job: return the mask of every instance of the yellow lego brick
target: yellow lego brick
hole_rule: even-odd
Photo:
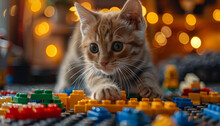
[[[200,93],[188,93],[188,98],[190,98],[194,105],[196,105],[200,104]]]
[[[158,115],[154,121],[152,122],[152,126],[177,126],[176,122],[174,121],[173,120],[169,115]]]
[[[1,108],[0,109],[0,115],[4,115],[3,116],[5,115],[7,110],[8,110],[11,105],[12,107],[12,103],[3,103]]]
[[[6,98],[0,97],[0,106],[4,103],[6,102]]]
[[[143,101],[149,102],[150,101],[149,98],[142,98],[142,102]]]
[[[130,100],[138,101],[137,98],[130,98]]]
[[[121,91],[121,100],[125,100],[126,102],[126,92],[125,91]]]
[[[218,92],[209,92],[210,96],[209,94],[210,98],[210,102],[213,103],[220,103],[220,97]]]
[[[67,96],[68,98],[67,93],[59,93],[57,94],[59,98],[60,99],[62,100],[60,101],[64,103],[64,106],[68,105],[67,104]]]
[[[70,110],[70,95],[69,97],[68,95],[67,100],[66,110]]]
[[[152,110],[152,115],[155,116],[159,114],[163,111],[163,107],[162,102],[152,102],[151,108]]]
[[[153,98],[153,102],[161,102],[161,99],[159,98]]]
[[[206,93],[208,92],[200,92],[200,101],[203,102],[209,103],[210,101],[210,96]]]
[[[87,110],[92,110],[92,107],[101,107],[101,103],[100,105],[97,100],[89,100],[87,104],[85,104],[85,112],[89,111]]]
[[[159,114],[164,114],[173,115],[175,111],[181,110],[176,106],[176,104],[175,103],[170,101],[166,101],[164,104],[164,111],[163,111]]]
[[[143,111],[146,115],[147,114],[152,117],[153,115],[151,107],[149,103],[149,102],[144,101],[140,101],[138,106],[136,106],[136,109]]]
[[[74,107],[74,105],[76,105],[78,101],[79,101],[85,98],[85,95],[83,90],[73,90],[71,94],[70,95],[70,102],[69,100],[70,104],[70,109],[73,109]]]
[[[191,89],[196,89],[194,88],[200,89],[200,83],[199,82],[195,82],[191,84]]]
[[[80,100],[82,101],[78,101],[78,104],[74,106],[74,113],[86,112],[85,111],[85,107],[86,101],[84,100]]]

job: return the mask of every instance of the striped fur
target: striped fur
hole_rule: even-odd
[[[120,90],[125,90],[129,93],[136,93],[143,97],[147,97],[152,98],[162,96],[160,88],[158,85],[158,79],[157,74],[153,65],[146,41],[145,36],[145,32],[146,26],[144,18],[142,16],[141,3],[137,0],[128,0],[124,6],[121,12],[109,12],[105,13],[99,12],[92,12],[87,10],[78,4],[76,6],[80,19],[80,26],[77,27],[72,38],[65,58],[60,70],[57,84],[55,88],[58,91],[64,89],[72,85],[86,88],[91,95],[92,98],[100,100],[105,99],[120,99]],[[124,46],[121,52],[114,52],[112,49],[112,43],[116,41],[123,42]],[[90,43],[97,43],[100,52],[93,54],[89,49]],[[108,62],[107,66],[103,67],[100,62]],[[85,83],[83,86],[79,85]],[[79,29],[81,31],[80,35]]]

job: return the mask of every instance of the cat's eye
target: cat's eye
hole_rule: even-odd
[[[116,52],[118,52],[122,50],[123,48],[123,43],[119,41],[114,41],[116,42],[113,42],[112,46],[112,50]]]
[[[92,53],[97,53],[99,50],[98,45],[94,43],[91,43],[89,48]]]

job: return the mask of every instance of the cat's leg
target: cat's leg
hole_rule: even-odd
[[[100,101],[104,99],[109,100],[116,100],[120,99],[121,95],[120,90],[116,84],[115,84],[108,78],[102,76],[98,74],[94,74],[93,72],[92,76],[90,73],[91,76],[87,76],[86,78],[86,82],[88,87],[91,92],[91,97],[92,99],[96,99]]]
[[[138,81],[137,80],[137,84],[140,96],[143,97],[152,99],[155,98],[159,98],[163,97],[163,93],[160,87],[159,88],[159,83],[156,71],[155,70],[153,67],[149,67],[146,71],[141,74]]]

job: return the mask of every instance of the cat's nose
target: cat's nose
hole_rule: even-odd
[[[107,62],[101,62],[101,64],[103,67],[107,67],[105,66],[109,63]]]

